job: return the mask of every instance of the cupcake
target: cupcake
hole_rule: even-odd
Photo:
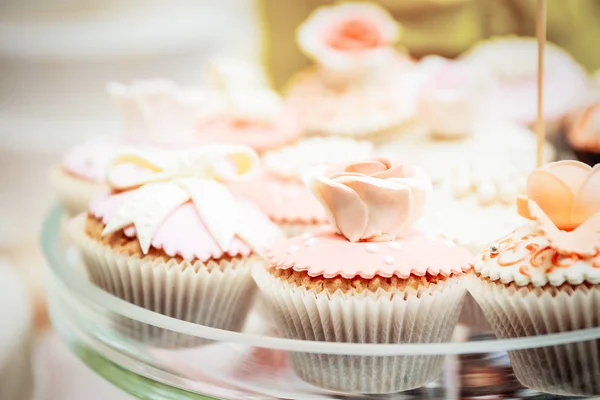
[[[567,133],[567,141],[570,146],[579,160],[591,166],[600,163],[600,101],[588,107],[575,118]]]
[[[260,154],[295,142],[303,132],[304,128],[296,111],[290,107],[286,106],[278,94],[268,86],[264,73],[256,65],[240,60],[218,58],[213,61],[209,68],[209,82],[220,98],[223,105],[222,109],[214,118],[202,119],[197,124],[197,139],[201,144],[220,143],[226,143],[249,146]]]
[[[600,326],[600,182],[600,166],[592,167],[577,161],[559,161],[535,170],[528,177],[527,196],[520,196],[517,204],[519,214],[531,221],[501,239],[476,258],[474,265],[475,277],[469,287],[470,292],[482,308],[496,335],[501,338],[530,337],[596,327]],[[600,339],[590,341],[508,352],[515,373],[520,382],[531,389],[555,394],[592,396],[600,394],[600,366],[598,362]]]
[[[401,28],[385,10],[377,5],[364,3],[343,3],[319,8],[297,29],[297,41],[301,49],[316,65],[294,76],[288,85],[286,99],[299,113],[305,122],[307,133],[317,135],[335,135],[376,139],[386,138],[416,114],[416,100],[413,86],[406,73],[412,68],[412,61],[405,55],[398,52],[394,47],[400,36]]]
[[[65,157],[60,167],[54,169],[51,174],[51,180],[68,214],[73,216],[86,211],[91,200],[94,196],[108,189],[105,176],[108,165],[117,152],[132,148],[149,148],[185,146],[195,142],[195,123],[213,114],[219,109],[219,105],[208,92],[196,91],[183,91],[171,82],[161,80],[135,81],[130,86],[117,83],[109,84],[107,90],[120,111],[122,126],[119,135],[94,139],[71,149]]]
[[[282,230],[287,237],[294,237],[314,230],[327,222],[326,212],[302,182],[303,174],[312,167],[332,163],[341,163],[357,159],[367,159],[373,155],[373,146],[370,142],[338,137],[315,137],[303,139],[293,145],[265,153],[262,158],[262,172],[255,178],[248,181],[232,183],[230,188],[234,194],[255,204]]]
[[[70,234],[80,250],[90,279],[95,284],[112,294],[137,305],[167,316],[220,329],[239,330],[243,324],[255,291],[250,272],[253,266],[264,266],[262,248],[279,237],[279,231],[254,206],[236,201],[221,182],[243,178],[253,171],[258,161],[256,154],[247,148],[215,145],[176,152],[125,152],[114,158],[108,173],[108,184],[112,190],[111,194],[97,198],[91,204],[88,212],[77,217],[69,225]],[[144,325],[133,329],[132,337],[162,347],[175,347],[200,343],[194,338]]]
[[[412,228],[425,206],[431,187],[430,179],[419,169],[404,165],[394,165],[383,158],[321,170],[307,178],[308,186],[326,210],[332,225],[316,232],[277,243],[267,253],[271,265],[255,267],[252,273],[264,299],[268,302],[273,317],[281,334],[288,338],[319,341],[359,343],[440,343],[450,339],[458,317],[465,292],[461,277],[469,268],[470,253],[447,241],[428,236]],[[435,379],[442,372],[443,356],[353,356],[301,353],[290,353],[292,365],[302,380],[320,387],[348,392],[371,393],[392,393],[419,387]]]
[[[537,117],[537,43],[535,38],[522,38],[514,36],[493,38],[479,43],[461,57],[465,61],[490,72],[495,82],[495,87],[487,93],[483,106],[490,115],[496,118],[509,120],[522,124],[533,126]],[[556,125],[573,110],[577,109],[586,100],[587,90],[587,73],[564,49],[552,44],[546,45],[545,64],[544,101],[544,118],[549,126]]]

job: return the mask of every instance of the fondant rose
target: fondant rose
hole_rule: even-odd
[[[308,186],[316,197],[326,209],[330,221],[338,231],[350,241],[391,241],[400,236],[415,223],[422,213],[432,188],[430,179],[421,169],[404,165],[394,165],[386,159],[381,158],[367,161],[348,164],[341,167],[333,167],[320,174],[313,174],[308,179]]]
[[[387,62],[393,53],[393,44],[399,39],[400,29],[398,25],[385,9],[373,4],[359,3],[345,3],[336,5],[320,7],[300,26],[297,35],[298,43],[305,54],[327,69],[340,70],[351,69],[355,70],[377,65]]]
[[[518,200],[518,210],[522,216],[537,221],[551,243],[561,253],[575,253],[586,256],[594,255],[600,248],[600,164],[592,168],[586,164],[571,160],[551,163],[532,172],[528,178],[527,189],[527,197],[521,196]]]

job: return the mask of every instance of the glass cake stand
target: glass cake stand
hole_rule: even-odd
[[[61,209],[57,207],[50,214],[43,228],[43,247],[48,260],[47,277],[48,301],[53,324],[71,351],[100,376],[136,398],[152,400],[179,399],[205,400],[210,399],[299,399],[306,400],[329,399],[449,399],[467,398],[558,399],[570,398],[536,392],[522,387],[512,373],[506,351],[559,345],[600,339],[600,328],[526,338],[498,340],[493,338],[472,336],[468,341],[430,344],[371,344],[333,343],[293,340],[278,337],[270,323],[256,310],[250,315],[243,332],[225,331],[170,318],[124,301],[100,289],[88,281],[79,261],[77,251],[67,244],[61,229],[64,217]],[[437,380],[419,389],[396,394],[374,395],[333,392],[307,384],[298,378],[288,363],[288,354],[303,353],[361,356],[406,355],[445,355],[445,369]],[[131,332],[175,335],[184,340],[202,342],[198,347],[163,349],[154,347],[140,335],[134,340]]]

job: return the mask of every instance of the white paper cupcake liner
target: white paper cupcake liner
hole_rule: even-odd
[[[211,261],[207,263],[170,260],[166,261],[160,258],[132,256],[118,252],[88,237],[84,232],[85,214],[73,220],[69,230],[81,253],[90,281],[110,293],[133,304],[170,317],[198,324],[226,330],[238,331],[242,328],[256,292],[256,287],[251,278],[251,266],[264,266],[263,260],[256,255],[246,259],[236,258],[229,260]],[[202,345],[205,341],[199,338],[178,333],[120,317],[115,323],[120,331],[133,339],[159,347],[171,348]]]
[[[295,286],[271,275],[264,267],[253,268],[253,276],[264,298],[268,301],[275,321],[283,336],[295,339],[335,342],[364,343],[431,343],[448,341],[451,337],[459,315],[465,292],[464,287],[458,278],[451,278],[435,285],[417,290],[350,293],[337,292],[333,294]],[[443,356],[351,356],[305,353],[290,353],[292,364],[300,378],[313,385],[328,389],[362,393],[392,393],[420,387],[435,379],[443,370]]]
[[[589,287],[582,285],[575,287],[564,286],[559,288],[549,286],[542,288],[519,287],[514,285],[507,286],[486,280],[474,278],[469,288],[472,295],[482,308],[496,335],[501,338],[527,337],[596,327],[600,326],[600,287]],[[590,396],[600,394],[600,340],[508,352],[516,376],[522,384],[532,389],[553,394]]]
[[[104,184],[74,177],[64,172],[60,167],[55,167],[50,174],[50,178],[52,185],[58,193],[61,202],[69,216],[75,216],[88,210],[89,205],[93,197],[108,189]]]
[[[479,332],[491,332],[492,329],[483,311],[471,295],[467,292],[464,302],[461,314],[460,313],[459,322],[460,324],[465,326],[472,330]]]

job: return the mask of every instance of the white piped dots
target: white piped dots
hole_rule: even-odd
[[[396,251],[401,250],[402,248],[401,244],[397,242],[390,242],[388,245],[389,249]]]
[[[389,265],[393,265],[395,263],[395,259],[394,258],[390,256],[385,256],[383,260],[385,264]]]
[[[379,251],[379,247],[376,244],[372,243],[367,243],[365,246],[365,250],[370,253],[376,253]]]
[[[299,249],[299,246],[297,245],[293,245],[289,247],[287,252],[289,253],[287,254],[291,254],[295,252]]]
[[[303,239],[308,239],[312,237],[312,234],[310,232],[307,232],[303,233],[300,237]]]
[[[310,238],[305,241],[305,245],[308,247],[308,246],[312,246],[317,243],[317,239],[315,238]]]

